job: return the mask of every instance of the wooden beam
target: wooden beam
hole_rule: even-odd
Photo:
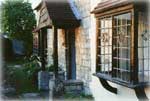
[[[117,33],[116,33],[114,29],[115,23],[114,14],[112,17],[112,37],[113,35],[112,40],[112,59],[111,57],[112,61],[112,77],[116,77],[117,75],[117,70],[113,68],[117,68],[117,64],[118,66],[117,61],[118,60],[113,59],[116,55],[117,54],[117,50],[115,48],[114,50],[114,45],[117,45],[117,40],[113,40],[114,36],[116,36]]]
[[[131,45],[132,43],[131,48],[132,46],[131,53],[131,82],[133,82],[135,84],[139,83],[138,82],[138,66],[139,68],[138,63],[138,11],[135,7],[132,12],[132,33],[131,31],[132,35],[131,37],[132,39]]]
[[[55,69],[54,73],[55,71],[55,78],[59,77],[58,76],[58,38],[57,27],[54,26],[53,28],[54,32],[53,35],[54,33],[53,37],[54,35],[53,40],[53,62]]]
[[[119,7],[115,9],[110,10],[108,11],[95,14],[96,19],[97,18],[100,18],[102,15],[102,17],[115,15],[120,14],[121,11],[123,13],[130,12],[133,7],[133,4],[130,4],[130,5]]]
[[[38,33],[38,56],[40,56],[41,52],[41,29]]]
[[[101,63],[101,59],[102,58],[98,57],[98,53],[99,55],[101,53],[101,49],[97,46],[102,44],[100,42],[102,41],[99,41],[98,37],[100,36],[100,32],[99,27],[100,27],[100,23],[99,19],[96,19],[96,72],[100,72],[101,70],[101,66],[97,65]]]
[[[139,101],[149,101],[149,100],[145,92],[144,87],[136,87],[135,89],[134,87],[135,93]]]
[[[69,54],[69,47],[68,42],[69,44],[68,40],[69,42],[68,37],[68,29],[64,29],[65,31],[65,49],[66,47],[65,51],[66,63],[67,79],[69,79],[68,76],[69,71],[68,71],[70,66],[69,59],[70,61]]]
[[[45,46],[44,48],[45,45],[45,41],[44,43],[45,39],[45,35],[48,35],[46,34],[47,32],[48,31],[44,28],[42,29],[41,30],[41,59],[42,67],[42,71],[45,71],[46,67],[45,68],[46,63],[45,58]]]
[[[103,87],[107,90],[115,94],[117,94],[117,88],[111,86],[107,81],[107,80],[100,78],[99,79]]]

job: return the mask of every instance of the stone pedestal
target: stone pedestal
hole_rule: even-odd
[[[45,71],[40,71],[38,74],[38,89],[41,90],[49,90],[49,81],[51,77],[51,74],[49,72]]]
[[[50,76],[49,85],[49,90],[52,91],[54,90],[55,86],[55,77],[53,72],[50,72]]]
[[[65,72],[63,71],[59,71],[58,74],[58,79],[62,81],[65,80]]]

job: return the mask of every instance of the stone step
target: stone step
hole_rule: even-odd
[[[64,91],[67,92],[78,93],[82,93],[83,91],[83,82],[80,80],[64,80],[63,83],[64,87]]]

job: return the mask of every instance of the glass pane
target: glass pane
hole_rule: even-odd
[[[100,28],[104,28],[105,26],[104,21],[106,20],[100,20],[100,25],[101,23]]]
[[[139,12],[139,17],[138,32],[138,52],[139,68],[139,74],[138,72],[139,78],[139,82],[150,82],[150,27],[148,19],[148,17],[147,13],[141,12]]]
[[[131,14],[129,13],[125,13],[127,14],[123,14],[114,16],[115,23],[114,24],[114,37],[113,35],[114,40],[116,40],[113,46],[113,53],[116,53],[113,58],[115,61],[113,62],[116,62],[116,66],[113,68],[118,71],[116,77],[117,78],[121,80],[129,82],[127,81],[129,81],[130,65],[130,43],[131,27]]]
[[[112,19],[111,17],[107,17],[107,18],[100,19],[100,29],[99,27],[100,31],[100,37],[99,35],[100,42],[100,46],[99,44],[100,48],[100,53],[97,54],[100,56],[100,60],[101,60],[99,64],[101,68],[101,69],[100,73],[101,72],[104,74],[110,74],[112,69],[111,70],[112,66],[111,68],[112,64],[112,54],[111,56],[112,52]]]

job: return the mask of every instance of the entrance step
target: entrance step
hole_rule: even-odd
[[[68,92],[72,93],[76,93],[79,94],[77,93],[81,94],[83,91],[83,82],[80,80],[64,80],[63,83],[64,87],[64,91],[68,93]]]

